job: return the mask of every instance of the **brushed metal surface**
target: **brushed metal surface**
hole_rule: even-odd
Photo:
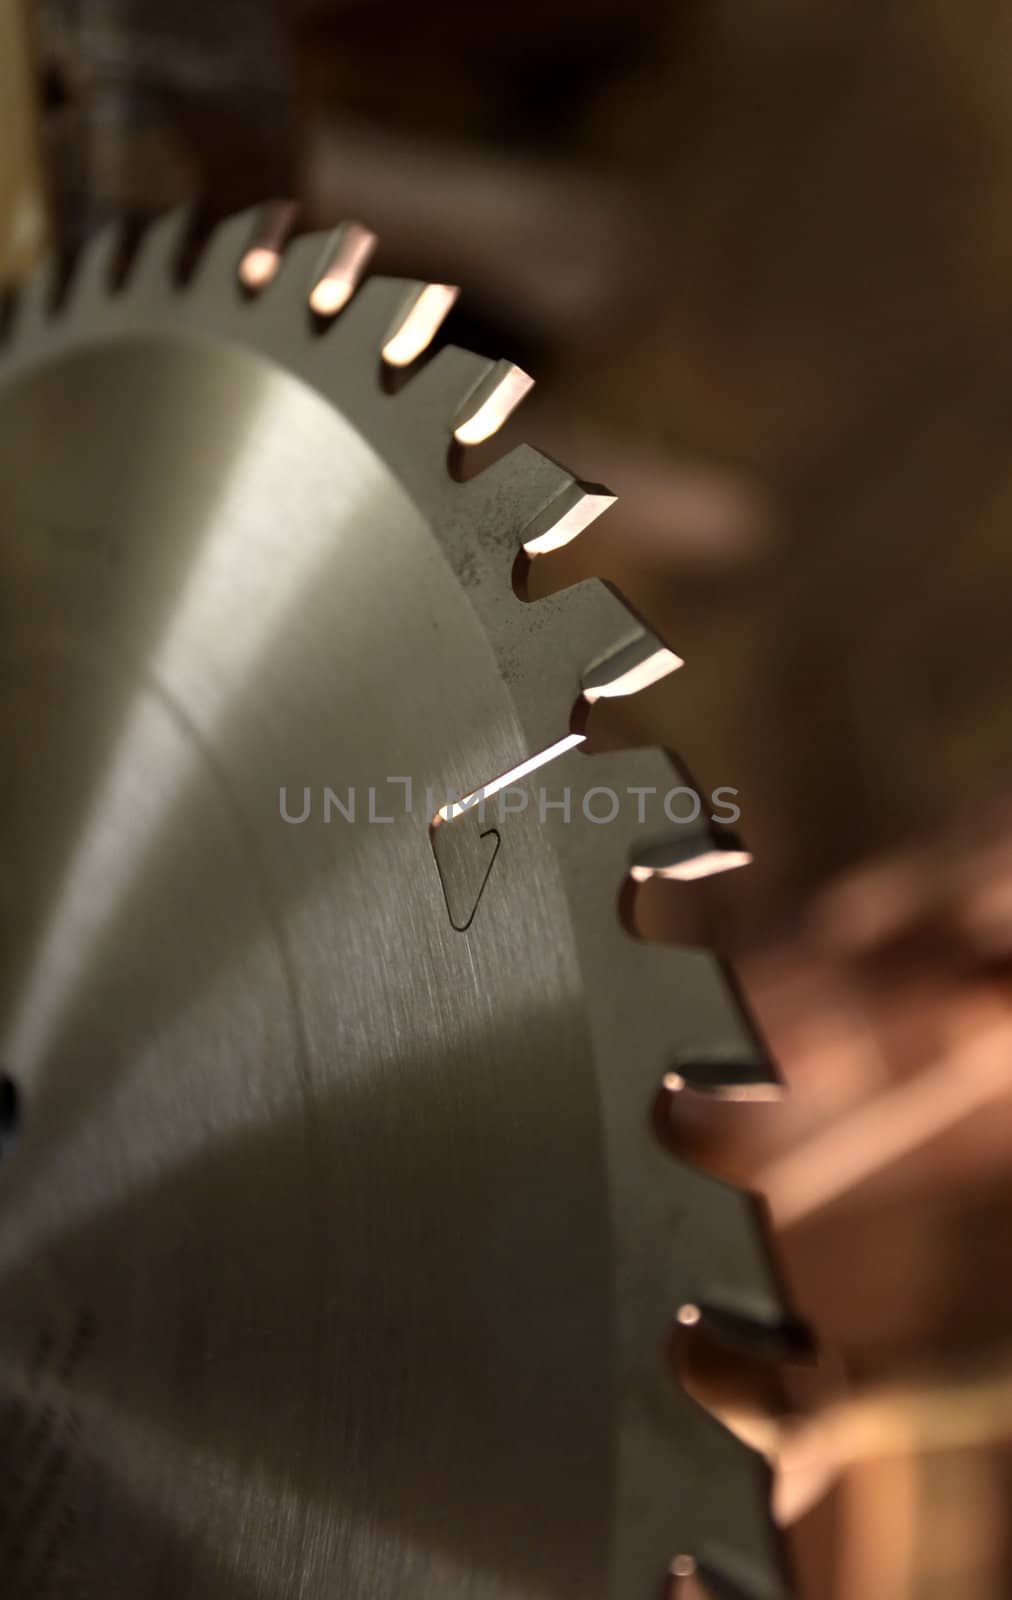
[[[572,503],[574,480],[523,448],[463,484],[448,471],[453,423],[495,364],[447,347],[393,396],[379,378],[379,351],[420,286],[373,278],[326,329],[309,319],[306,301],[327,254],[317,237],[294,241],[268,294],[252,303],[235,278],[251,224],[240,217],[213,236],[185,294],[168,271],[179,223],[154,229],[119,294],[107,288],[115,241],[102,236],[78,266],[66,308],[52,318],[42,279],[21,300],[0,366],[0,819],[0,1068],[17,1084],[21,1121],[0,1162],[0,1566],[5,1596],[354,1596],[649,1596],[686,1552],[722,1596],[786,1597],[762,1464],[681,1391],[665,1354],[678,1307],[757,1347],[780,1339],[788,1313],[750,1198],[675,1160],[652,1134],[652,1110],[666,1072],[718,1092],[770,1083],[774,1071],[714,956],[639,945],[621,929],[616,900],[628,868],[656,838],[653,813],[599,826],[581,816],[581,794],[682,781],[660,751],[563,757],[551,781],[572,788],[573,821],[532,804],[489,834],[473,811],[429,834],[434,810],[564,736],[585,670],[628,647],[630,616],[599,584],[525,606],[509,579],[524,534]]]
[[[14,1456],[26,1489],[4,1538],[24,1543],[13,1592],[36,1595],[37,1568],[54,1541],[82,1593],[245,1595],[249,1593],[593,1594],[606,1567],[611,1422],[608,1228],[596,1104],[585,1083],[589,1047],[565,899],[545,837],[530,828],[523,880],[503,861],[467,942],[449,925],[421,807],[388,823],[322,817],[323,789],[377,786],[376,814],[394,814],[387,776],[411,776],[420,790],[487,761],[512,710],[486,640],[431,533],[375,454],[306,386],[242,352],[134,344],[83,353],[18,385],[0,410],[0,474],[4,487],[2,636],[3,832],[12,849],[3,894],[4,1061],[22,1089],[24,1138],[0,1176],[3,1370],[15,1427],[43,1429],[38,1401],[54,1408],[43,1438]],[[308,786],[315,813],[301,826],[281,820],[279,784],[296,808]],[[89,1335],[66,1381],[59,1370],[82,1325]],[[58,1529],[68,1506],[78,1518],[63,1547]]]

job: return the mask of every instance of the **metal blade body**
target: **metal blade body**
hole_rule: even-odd
[[[782,1595],[762,1492],[763,1470],[679,1391],[664,1368],[664,1339],[679,1303],[731,1297],[742,1317],[776,1324],[782,1306],[738,1196],[670,1160],[649,1134],[650,1100],[668,1064],[752,1048],[701,954],[672,969],[667,951],[637,949],[613,914],[632,834],[526,810],[495,831],[461,832],[452,894],[433,841],[433,809],[563,735],[582,671],[608,648],[622,606],[598,585],[527,608],[507,588],[520,534],[572,480],[531,454],[458,485],[445,467],[453,420],[489,365],[449,350],[393,396],[381,384],[375,357],[406,287],[376,279],[322,338],[308,328],[303,284],[248,305],[214,255],[185,295],[142,262],[128,295],[109,296],[85,275],[67,315],[19,333],[0,380],[0,819],[7,852],[0,897],[0,1066],[19,1085],[20,1140],[0,1169],[0,1403],[2,1407],[0,1560],[6,1595],[285,1597],[628,1595],[692,1540],[751,1595]],[[570,754],[559,782],[608,784],[619,767]],[[699,1219],[712,1191],[720,1199],[708,1238]]]

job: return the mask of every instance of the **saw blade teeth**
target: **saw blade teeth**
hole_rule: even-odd
[[[575,633],[554,597],[539,608],[535,627],[523,606],[513,603],[508,588],[521,530],[572,478],[550,458],[526,445],[512,448],[465,481],[453,480],[457,447],[449,430],[461,402],[494,367],[494,363],[452,346],[444,346],[410,376],[395,404],[411,408],[415,433],[430,436],[436,448],[442,447],[438,493],[440,503],[432,525],[446,555],[467,591],[520,698],[521,718],[528,713],[537,727],[529,736],[533,742],[547,743],[560,736],[579,688],[580,672],[621,626],[622,610],[599,584],[599,603],[611,616],[604,626],[595,604],[589,649],[579,626],[581,606],[577,604]],[[550,631],[558,648],[548,649]]]
[[[591,665],[584,673],[581,684],[582,697],[589,706],[602,699],[629,696],[648,688],[684,665],[683,661],[654,634],[647,629],[638,629],[629,639],[616,643],[605,656]]]
[[[782,1540],[771,1513],[772,1474],[766,1460],[727,1429],[705,1406],[688,1394],[665,1369],[662,1357],[652,1378],[641,1376],[636,1382],[636,1396],[620,1439],[620,1479],[625,1509],[619,1520],[613,1592],[620,1595],[658,1596],[664,1591],[678,1600],[687,1592],[683,1579],[697,1578],[713,1600],[797,1600],[787,1576]],[[689,1475],[684,1471],[687,1458],[696,1470]]]
[[[707,843],[697,839],[671,840],[655,846],[631,866],[630,875],[634,881],[643,882],[654,876],[686,882],[693,881],[750,865],[754,859],[751,852],[741,846],[735,835],[723,832],[714,823]]]
[[[394,322],[382,347],[382,358],[388,366],[398,369],[409,368],[429,348],[459,296],[459,287],[438,283],[426,283],[418,288],[407,300],[403,311]]]
[[[125,258],[129,237],[126,226],[118,222],[110,222],[86,239],[77,257],[68,283],[63,305],[64,310],[84,310],[105,300],[116,288],[117,272]]]
[[[636,694],[643,685],[647,665],[661,677],[678,666],[678,659],[637,623],[615,590],[597,578],[589,578],[537,602],[537,611],[542,630],[550,625],[557,642],[564,633],[568,657],[574,669],[569,680],[569,713],[573,727],[582,724],[596,699],[605,697],[601,689],[616,697]],[[526,608],[519,608],[521,624],[526,621]],[[590,684],[590,695],[584,690]]]
[[[460,406],[454,421],[453,436],[459,446],[477,445],[489,439],[502,427],[533,387],[534,379],[511,361],[499,360],[475,386]]]
[[[776,1064],[766,1048],[728,967],[709,950],[682,946],[644,945],[642,955],[651,965],[650,980],[661,989],[665,1001],[656,1007],[648,1072],[652,1075],[648,1091],[659,1097],[655,1113],[657,1130],[670,1130],[675,1098],[686,1089],[718,1099],[763,1101],[780,1098],[784,1087]]]
[[[446,345],[438,352],[413,382],[409,392],[416,396],[424,396],[428,407],[438,402],[443,410],[448,431],[452,431],[455,417],[460,414],[470,398],[491,378],[500,364],[488,358],[454,345]]]
[[[691,1432],[696,1454],[705,1464],[708,1481],[722,1485],[722,1493],[695,1496],[691,1509],[692,1526],[684,1556],[695,1563],[696,1574],[713,1600],[796,1600],[796,1592],[790,1577],[783,1541],[771,1514],[772,1473],[764,1457],[737,1437],[705,1407],[692,1400]]]
[[[528,639],[527,655],[516,673],[517,687],[541,709],[565,705],[562,714],[570,733],[588,737],[591,706],[582,695],[581,682],[590,667],[612,657],[614,650],[638,649],[643,631],[633,622],[620,598],[608,586],[595,579],[588,579],[537,603],[537,629],[530,629],[528,608],[518,605],[509,612],[517,635]],[[635,682],[629,682],[629,693],[634,692]]]
[[[586,664],[610,657],[618,631],[630,620],[622,601],[595,578],[545,600],[539,607],[539,627],[532,632],[520,607],[504,609],[498,604],[502,575],[512,544],[513,527],[498,520],[495,512],[502,499],[503,474],[496,474],[496,492],[478,503],[485,508],[476,520],[481,534],[480,561],[475,546],[475,520],[467,519],[460,528],[444,525],[439,528],[452,563],[469,589],[511,683],[527,741],[527,749],[518,753],[507,780],[512,787],[521,773],[537,769],[539,754],[550,752],[553,761],[586,739],[579,686]],[[649,660],[654,651],[642,645],[643,631],[635,627],[632,640],[624,639],[619,648]],[[622,838],[631,852],[642,836],[640,828],[626,834],[620,822],[610,832],[610,847]],[[499,771],[473,774],[475,789],[498,785]],[[664,794],[674,781],[670,764],[666,764],[668,782],[659,791]],[[629,693],[638,687],[629,672]],[[622,859],[622,874],[628,870],[628,862]]]
[[[361,282],[378,243],[376,234],[359,222],[347,221],[335,228],[323,241],[309,294],[309,306],[313,313],[322,320],[328,321],[344,309]]]
[[[247,246],[240,254],[236,270],[240,284],[249,294],[260,294],[271,284],[279,272],[287,245],[297,220],[298,204],[290,200],[276,200],[267,203],[258,211],[254,228]]]
[[[811,1329],[804,1320],[788,1312],[775,1324],[762,1323],[722,1306],[689,1301],[683,1303],[676,1312],[676,1320],[684,1327],[699,1327],[721,1345],[742,1351],[749,1355],[776,1361],[810,1361],[815,1354],[815,1345]]]
[[[637,1127],[653,1106],[655,1130],[660,1110],[670,1111],[670,1097],[684,1088],[725,1098],[766,1100],[780,1095],[781,1079],[731,968],[710,950],[631,939],[619,916],[622,885],[644,837],[653,837],[659,825],[676,834],[695,828],[688,822],[675,826],[668,820],[668,806],[685,788],[686,775],[667,752],[651,747],[596,754],[564,756],[568,768],[561,776],[573,791],[573,814],[581,810],[580,790],[598,789],[618,799],[618,811],[607,827],[567,830],[565,859],[571,876],[567,892],[576,912],[578,933],[591,928],[595,952],[606,939],[611,951],[609,963],[621,977],[637,1027],[636,1063],[628,1071],[628,1089],[636,1102],[631,1113]]]
[[[671,752],[652,746],[604,752],[588,751],[596,776],[594,781],[638,797],[635,808],[619,814],[608,845],[616,864],[620,849],[625,852],[621,862],[621,874],[636,884],[689,862],[685,877],[703,876],[692,866],[733,839],[736,854],[744,854],[738,840],[722,831],[710,815],[709,802],[702,789]],[[650,661],[651,644],[641,645],[638,639],[633,648],[633,661],[642,650]],[[579,729],[582,698],[576,702],[573,721]],[[580,592],[579,588],[559,597],[564,605]],[[620,671],[625,649],[614,658]],[[631,693],[637,693],[633,668]]]
[[[190,206],[181,206],[165,213],[146,226],[126,271],[121,287],[122,293],[139,298],[151,294],[164,295],[166,288],[176,285],[187,243],[192,232],[194,213]]]
[[[641,845],[630,865],[630,876],[635,882],[643,883],[654,877],[687,882],[698,880],[752,864],[753,857],[735,834],[718,823],[711,822],[678,836],[670,835],[658,842]]]
[[[491,383],[501,364],[454,345],[444,345],[410,379],[395,402],[399,406],[411,406],[419,430],[431,435],[432,449],[439,457],[444,472],[456,443],[453,431],[461,415],[466,412],[473,397]],[[475,527],[470,523],[465,532],[470,543],[474,543]],[[380,349],[390,323],[380,336]]]
[[[646,1107],[670,1111],[670,1097],[685,1088],[727,1099],[768,1099],[780,1096],[780,1076],[730,967],[710,950],[630,939],[622,920],[623,883],[645,840],[655,838],[658,827],[677,836],[710,830],[701,804],[699,820],[674,825],[668,814],[687,792],[687,776],[668,752],[652,747],[568,757],[570,785],[601,789],[620,798],[618,813],[606,829],[570,831],[567,859],[571,869],[570,897],[578,909],[578,927],[594,928],[597,944],[606,937],[613,948],[612,964],[621,972],[638,1029],[637,1071],[630,1074],[630,1090],[638,1100],[632,1115],[638,1120]],[[665,1106],[654,1104],[663,1095]]]
[[[782,1091],[781,1076],[755,1024],[731,967],[708,950],[674,950],[670,953],[691,969],[694,1023],[691,1031],[683,1032],[671,1050],[670,1065],[663,1079],[663,1091],[670,1097],[685,1089],[726,1099],[777,1099]]]
[[[687,1327],[695,1322],[757,1354],[797,1354],[802,1323],[788,1302],[769,1242],[770,1232],[763,1206],[758,1197],[678,1159],[673,1162],[672,1191],[678,1195],[680,1255],[672,1265],[672,1314]]]
[[[328,351],[342,350],[342,358],[356,367],[360,365],[376,378],[378,388],[382,370],[382,346],[404,308],[423,286],[418,281],[368,275],[362,281],[350,300],[339,314],[327,318],[315,317],[321,336],[320,344]],[[441,470],[445,470],[445,455],[438,434],[433,439],[434,454]],[[352,404],[353,396],[349,391],[348,402]],[[412,378],[411,388],[419,379]]]
[[[309,310],[310,291],[317,278],[326,235],[318,232],[291,235],[278,251],[276,264],[263,285],[265,299],[283,285],[291,288],[293,299],[300,301],[303,311]]]
[[[250,296],[253,302],[264,310],[270,325],[269,342],[283,356],[286,350],[300,346],[287,341],[297,341],[299,333],[310,329],[324,334],[337,319],[337,305],[329,316],[322,316],[314,307],[313,296],[321,281],[321,274],[332,260],[332,234],[313,232],[291,237],[278,257],[278,265],[260,291]],[[352,293],[353,285],[347,282],[347,299]]]
[[[620,925],[615,902],[622,880],[691,879],[750,859],[735,837],[704,817],[685,826],[646,826],[634,809],[612,825],[567,827],[552,818],[593,1043],[615,1228],[617,1382],[622,1385],[620,1494],[626,1509],[616,1535],[617,1593],[645,1594],[689,1563],[723,1600],[788,1600],[768,1508],[768,1475],[764,1463],[693,1400],[666,1370],[664,1352],[678,1325],[761,1354],[796,1354],[805,1347],[804,1329],[788,1302],[769,1246],[760,1201],[681,1161],[671,1148],[671,1099],[686,1090],[741,1099],[768,1093],[779,1079],[727,970],[711,953],[631,940]],[[564,723],[570,708],[640,691],[681,665],[678,656],[631,618],[624,601],[597,580],[583,581],[528,608],[509,601],[509,573],[523,596],[522,567],[573,541],[615,502],[607,489],[581,482],[529,446],[513,450],[466,483],[453,482],[454,449],[476,446],[496,432],[532,385],[521,369],[448,346],[419,363],[454,300],[452,287],[362,277],[374,237],[357,224],[289,241],[294,211],[253,210],[220,224],[197,261],[192,302],[181,318],[176,301],[161,319],[190,230],[190,213],[174,213],[149,228],[114,304],[142,296],[136,316],[113,308],[125,328],[240,329],[252,348],[289,365],[343,411],[424,509],[494,650],[529,751],[587,768],[584,786],[663,794],[683,781],[667,755],[652,749],[582,757]],[[454,864],[436,854],[450,922],[464,934],[474,913],[472,873],[455,895]],[[49,322],[54,280],[41,272],[18,299],[17,324]],[[104,295],[109,235],[87,257],[74,295]],[[463,848],[467,821],[436,829],[436,846]],[[383,365],[406,372],[403,394],[384,390]],[[296,313],[307,328],[329,323],[319,338],[290,339]],[[685,1466],[696,1454],[703,1464],[697,1482]],[[389,440],[393,408],[399,408],[397,439]]]
[[[569,484],[547,505],[541,510],[524,531],[522,546],[523,552],[532,560],[540,556],[562,548],[578,537],[595,521],[615,504],[617,497],[603,486],[572,479]]]
[[[493,526],[496,549],[512,560],[519,548],[522,533],[546,508],[574,485],[572,475],[549,456],[526,443],[515,446],[487,465],[465,487],[467,516],[481,531]],[[413,381],[420,388],[433,368],[450,367],[444,360],[449,351],[444,349],[434,356],[420,376]],[[471,387],[487,374],[492,364],[486,360],[480,372],[471,366]],[[472,365],[480,358],[470,357]]]
[[[261,239],[278,234],[274,202],[251,208],[218,222],[207,237],[194,263],[189,285],[191,292],[198,289],[203,296],[211,295],[229,307],[240,302],[244,295],[255,294],[269,283],[280,263],[280,250],[260,244]],[[261,257],[256,255],[261,249],[266,253]]]

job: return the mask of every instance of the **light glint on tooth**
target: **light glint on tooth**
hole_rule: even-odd
[[[534,380],[519,367],[511,365],[501,380],[473,414],[455,428],[454,437],[461,445],[476,445],[490,438],[505,422],[533,386]]]
[[[263,245],[258,245],[249,250],[242,258],[239,268],[239,278],[246,289],[253,291],[260,291],[269,284],[277,274],[281,258],[278,250]]]
[[[352,223],[344,227],[334,254],[325,271],[310,293],[309,301],[311,310],[321,317],[331,317],[337,314],[348,302],[356,289],[377,241],[376,235],[360,224]]]
[[[711,850],[665,866],[647,866],[635,865],[630,868],[630,876],[637,882],[646,882],[655,877],[685,881],[696,880],[750,864],[753,858],[750,852],[743,850]]]
[[[313,289],[310,298],[311,309],[318,315],[328,317],[333,316],[345,306],[354,291],[355,285],[353,281],[336,277],[329,277],[320,281]]]
[[[782,1099],[783,1092],[780,1084],[756,1084],[726,1085],[715,1086],[712,1093],[720,1100],[731,1102],[775,1102]]]
[[[238,275],[243,287],[254,293],[262,291],[276,276],[280,266],[285,245],[297,220],[298,204],[290,200],[277,200],[269,203],[262,209],[255,239],[240,261]]]
[[[668,648],[661,647],[610,682],[602,685],[588,687],[583,690],[583,697],[590,705],[601,699],[629,696],[642,691],[684,665],[684,661]]]
[[[615,502],[616,496],[603,492],[585,494],[548,529],[523,544],[524,551],[530,556],[542,555],[561,548],[573,541],[594,521]]]
[[[454,285],[430,284],[425,286],[412,304],[402,322],[383,347],[383,359],[392,367],[407,367],[426,350],[457,299],[459,291]]]

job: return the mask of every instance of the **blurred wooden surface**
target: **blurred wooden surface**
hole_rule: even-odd
[[[0,0],[0,287],[19,281],[32,267],[43,253],[47,237],[45,193],[40,156],[38,90],[30,43],[27,11],[23,0]]]

